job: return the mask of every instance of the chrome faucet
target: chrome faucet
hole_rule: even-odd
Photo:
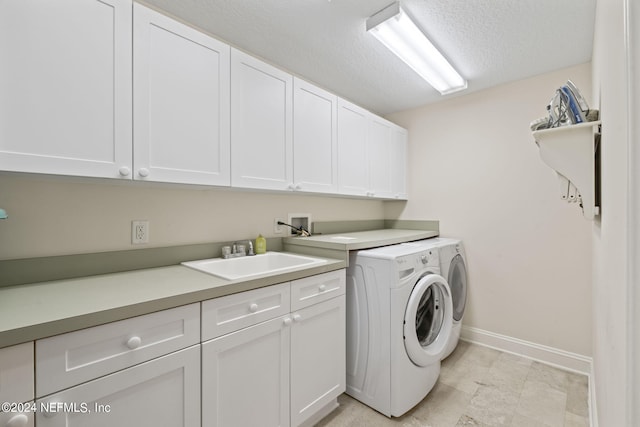
[[[250,240],[245,241],[240,241],[233,242],[231,246],[224,246],[222,249],[222,254],[224,259],[233,258],[247,256],[251,256],[255,255],[253,246],[253,242]],[[248,252],[246,252],[247,245],[248,247]],[[248,245],[242,243],[248,243]]]

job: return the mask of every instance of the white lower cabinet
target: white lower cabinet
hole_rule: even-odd
[[[289,354],[290,327],[285,323],[291,323],[290,316],[286,315],[223,336],[202,344],[202,371],[203,379],[202,390],[203,426],[214,427],[231,426],[242,426],[285,427],[289,426]]]
[[[0,408],[0,427],[34,427],[34,417],[31,408],[33,404],[34,392],[34,342],[25,343],[0,349],[0,403],[10,403],[9,407]]]
[[[313,421],[316,414],[325,415],[322,410],[335,401],[335,398],[345,391],[346,378],[345,317],[345,294],[340,296],[292,313],[293,324],[291,330],[291,425],[296,426],[302,425],[305,421]]]
[[[291,303],[293,311],[282,315],[281,311],[274,309],[274,318],[260,321],[202,343],[202,387],[203,427],[266,427],[311,425],[336,406],[336,399],[345,389],[345,271],[339,270],[290,282],[291,294],[297,296]],[[251,302],[266,298],[265,292],[271,289],[275,295],[282,294],[282,288],[287,283],[203,302],[202,332],[209,330],[207,323],[215,323],[228,304],[229,309],[237,310],[239,298],[245,300],[247,314],[261,304]],[[212,302],[216,303],[216,311],[208,309]],[[212,338],[203,334],[203,339]]]
[[[345,270],[339,270],[136,317],[43,339],[0,350],[0,401],[15,402],[12,412],[0,412],[0,427],[34,426],[45,427],[169,426],[174,427],[293,427],[313,425],[337,406],[337,397],[345,391],[346,360]]]
[[[195,427],[200,426],[200,345],[196,345],[57,393],[37,401],[36,423],[38,427],[73,427],[150,426]]]

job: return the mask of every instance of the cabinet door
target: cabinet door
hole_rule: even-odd
[[[200,345],[197,345],[63,391],[37,401],[39,411],[36,415],[36,426],[41,427],[54,427],[169,426],[200,427]]]
[[[0,403],[5,402],[21,403],[34,399],[34,342],[29,342],[0,349]]]
[[[220,337],[202,344],[202,425],[206,427],[247,426],[275,427],[289,425],[289,348],[291,328],[286,325],[292,321],[287,315]]]
[[[55,2],[39,0],[0,1],[0,124],[0,170],[54,174],[117,178],[122,176],[130,178],[132,129],[131,20],[132,0],[60,0]]]
[[[337,192],[337,97],[330,93],[302,80],[294,78],[294,163],[293,161],[295,190],[302,191],[333,193]]]
[[[391,159],[392,125],[391,123],[377,116],[372,116],[370,123],[370,128],[368,146],[369,184],[370,182],[369,196],[379,198],[393,198],[391,171]]]
[[[284,190],[293,187],[292,88],[292,76],[287,73],[232,48],[231,57],[231,129],[232,146],[231,151],[232,173],[231,186],[261,189]]]
[[[153,181],[213,185],[230,185],[230,47],[207,35],[136,3],[134,9],[134,178]]]
[[[407,130],[397,126],[393,126],[392,130],[391,157],[391,169],[392,191],[394,199],[406,200],[407,198],[406,180],[407,168],[407,156],[408,134]]]
[[[367,151],[369,112],[340,98],[338,104],[338,189],[341,194],[364,196],[368,194],[369,188],[368,162]]]
[[[293,325],[291,329],[291,422],[292,426],[298,426],[344,392],[346,385],[346,356],[345,332],[346,328],[345,311],[345,295],[326,301],[292,313]]]

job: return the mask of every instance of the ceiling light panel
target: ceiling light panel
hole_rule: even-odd
[[[467,82],[450,64],[402,9],[399,2],[395,2],[368,19],[366,25],[367,31],[374,36],[384,45],[401,59],[432,86],[443,95],[466,89]]]

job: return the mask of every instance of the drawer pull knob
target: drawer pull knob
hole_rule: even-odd
[[[6,427],[22,427],[27,426],[29,420],[26,414],[17,414],[9,419],[6,424]]]
[[[302,320],[302,316],[299,314],[294,314],[293,316],[293,320],[296,322],[298,322]]]
[[[129,349],[133,350],[137,348],[141,345],[141,338],[137,336],[133,336],[128,340],[126,344]]]
[[[286,326],[290,326],[292,322],[292,319],[289,317],[288,317],[283,320],[283,324]]]
[[[258,305],[255,303],[251,303],[249,307],[249,311],[252,313],[255,313],[258,309]]]
[[[326,285],[323,284],[319,286],[319,290],[320,292],[324,292],[326,289]]]

